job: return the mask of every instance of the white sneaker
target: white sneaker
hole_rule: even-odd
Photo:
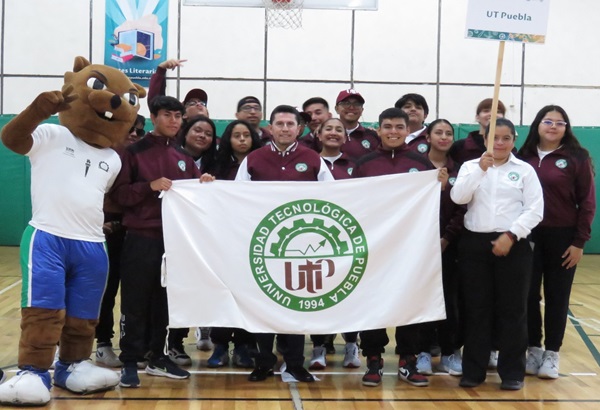
[[[418,354],[416,365],[418,373],[424,375],[433,375],[432,366],[432,362],[431,353],[427,352],[422,352]]]
[[[116,368],[124,366],[123,364],[113,350],[112,345],[107,345],[105,346],[98,346],[96,352],[96,363],[100,363],[108,367]]]
[[[322,346],[318,346],[313,349],[312,353],[312,357],[310,361],[309,370],[323,370],[326,366],[326,348]]]
[[[499,351],[493,350],[490,352],[490,356],[488,364],[488,369],[497,369],[498,359],[498,352]]]
[[[539,378],[548,379],[555,379],[559,377],[559,353],[557,352],[546,350],[543,354],[542,359],[542,363],[537,374]]]
[[[358,368],[362,365],[359,356],[359,349],[356,343],[348,342],[350,343],[346,343],[344,350],[344,354],[343,367],[346,368]]]
[[[526,366],[526,374],[531,375],[537,375],[540,367],[542,364],[542,357],[544,352],[542,348],[533,346],[529,346],[527,351]]]
[[[203,327],[201,328],[197,328],[195,333],[197,341],[196,346],[198,350],[204,351],[208,351],[213,350],[214,346],[210,338],[210,327]]]
[[[440,360],[440,363],[438,367],[439,370],[447,373],[453,376],[461,376],[463,372],[462,371],[462,359],[461,354],[458,349],[454,354],[450,355],[442,356]]]

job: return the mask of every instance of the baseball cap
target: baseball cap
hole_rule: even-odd
[[[262,107],[261,103],[260,102],[257,97],[252,96],[248,96],[243,98],[238,102],[237,107],[237,112],[239,112],[242,106],[249,103],[253,103],[257,104]]]
[[[362,97],[360,93],[353,89],[347,89],[340,92],[336,100],[336,105],[340,103],[342,101],[350,97],[354,97],[361,101],[364,105],[365,101],[363,97]]]
[[[203,90],[198,88],[194,88],[187,93],[183,101],[183,104],[186,105],[189,100],[193,99],[197,99],[206,103],[208,102],[208,98],[207,93]]]

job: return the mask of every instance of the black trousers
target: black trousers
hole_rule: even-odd
[[[106,244],[109,260],[109,270],[106,288],[103,297],[100,310],[99,322],[96,328],[95,335],[98,343],[110,343],[114,335],[114,310],[116,295],[117,295],[120,281],[120,271],[121,257],[125,234],[125,230],[122,228],[106,236]]]
[[[513,245],[509,254],[503,258],[493,255],[491,242],[501,234],[497,233],[477,233],[465,231],[459,246],[460,283],[463,291],[465,306],[465,315],[464,320],[465,338],[463,360],[463,377],[476,381],[485,380],[490,351],[492,347],[492,332],[496,331],[495,337],[499,349],[498,366],[498,373],[503,380],[524,380],[525,372],[525,355],[527,348],[527,302],[532,266],[532,250],[528,240],[522,239]]]
[[[286,334],[284,335],[278,335],[278,337],[284,337],[286,349],[283,354],[283,358],[286,363],[287,368],[299,366],[303,366],[304,362],[304,349],[305,335],[296,335]],[[274,338],[276,334],[270,333],[256,333],[255,335],[258,348],[258,353],[255,359],[256,367],[273,368],[277,361],[277,357],[273,352]]]
[[[542,320],[540,303],[541,299],[541,287],[543,282],[545,309],[544,320],[545,338],[545,349],[558,352],[562,344],[565,332],[570,295],[576,267],[568,269],[560,265],[564,262],[562,256],[565,251],[572,243],[575,232],[575,228],[559,228],[537,227],[532,232],[532,239],[534,243],[533,270],[528,302],[528,324],[529,346],[542,347]]]
[[[121,349],[120,360],[125,363],[143,360],[146,353],[149,349],[152,357],[159,357],[163,355],[163,351],[166,340],[168,320],[168,310],[166,289],[161,286],[161,264],[164,251],[164,244],[162,238],[151,238],[130,232],[126,235],[123,248],[121,271],[121,334],[120,345]],[[149,344],[146,342],[149,335]]]
[[[313,347],[323,346],[326,340],[326,337],[329,336],[333,337],[336,335],[310,335],[310,338],[313,344]],[[348,343],[356,343],[357,341],[358,336],[358,332],[348,332],[343,334],[344,340]]]

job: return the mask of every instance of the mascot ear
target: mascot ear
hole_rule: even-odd
[[[135,83],[134,84],[134,85],[138,91],[139,95],[139,98],[143,98],[146,97],[146,92],[145,88]]]
[[[81,56],[79,56],[75,57],[73,72],[77,72],[81,71],[84,68],[90,65],[90,62],[85,58]]]

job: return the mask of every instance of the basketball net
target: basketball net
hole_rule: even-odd
[[[304,0],[263,0],[266,11],[266,23],[267,27],[272,28],[296,29],[302,27],[302,12]]]

